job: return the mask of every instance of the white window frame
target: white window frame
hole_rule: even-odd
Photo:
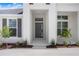
[[[17,18],[6,18],[7,20],[7,26],[10,28],[16,28],[16,36],[9,36],[12,37],[18,37],[18,28],[17,24],[18,26]],[[16,27],[9,27],[9,19],[15,19],[16,21]]]
[[[63,28],[62,27],[62,23],[65,22],[69,23],[69,19],[68,21],[69,18],[68,16],[69,15],[57,15],[58,18],[58,16],[67,16],[68,17],[68,19],[67,20],[61,19],[59,19],[57,18],[57,23],[58,25],[58,22],[61,22],[61,29],[60,27],[61,33]],[[68,28],[69,30],[69,26],[67,24]],[[57,30],[58,30],[58,26],[57,26]],[[59,31],[57,31],[57,32],[58,32]],[[57,36],[58,36],[58,35],[57,34]]]

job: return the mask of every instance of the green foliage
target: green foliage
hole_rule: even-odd
[[[27,41],[19,42],[20,41],[16,42],[15,47],[26,47],[27,43]]]
[[[51,43],[51,45],[55,45],[55,40],[52,40]]]
[[[11,33],[12,32],[8,30],[10,29],[6,26],[5,25],[2,29],[2,31],[0,31],[2,36],[5,38],[9,38]]]
[[[63,30],[61,36],[65,38],[63,42],[63,43],[66,47],[68,44],[68,40],[66,39],[72,36],[70,30],[68,30],[67,28]]]
[[[26,40],[22,43],[25,45],[27,45],[27,40]]]
[[[63,30],[61,36],[65,38],[68,38],[72,36],[70,30],[68,30],[67,28]]]
[[[79,41],[77,41],[76,44],[77,45],[79,46]]]
[[[64,40],[63,44],[66,46],[68,45],[68,41]]]

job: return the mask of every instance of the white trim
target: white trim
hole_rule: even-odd
[[[10,28],[16,28],[16,36],[10,36],[13,38],[18,37],[19,39],[18,34],[18,25],[17,27],[18,24],[18,20],[17,22],[18,18],[21,18],[22,20],[22,15],[18,15],[8,14],[4,14],[6,15],[2,14],[2,16],[0,13],[1,20],[5,19],[3,18],[7,19],[7,26]],[[16,21],[16,27],[9,27],[9,19],[15,19]],[[12,17],[11,18],[11,16],[12,16]],[[2,22],[2,24],[3,24],[3,23]]]
[[[7,26],[10,28],[15,28],[16,30],[16,36],[9,36],[12,37],[17,37],[18,36],[17,33],[18,29],[17,31],[17,27],[18,23],[17,25],[17,19],[13,18],[7,18]],[[9,27],[9,20],[11,20],[9,19],[16,20],[16,27]]]
[[[33,10],[30,11],[33,12],[34,14],[32,16],[32,20],[31,18],[32,22],[32,31],[31,29],[32,33],[32,40],[35,39],[44,39],[47,43],[48,41],[48,37],[47,36],[48,32],[46,32],[47,30],[48,25],[46,28],[46,26],[47,22],[45,22],[49,19],[46,18],[48,12],[46,9],[45,11],[47,11],[47,12],[44,13],[46,14],[42,14],[42,12],[41,14],[40,10],[36,10],[35,12],[40,12],[40,15],[39,13],[35,13],[33,11],[35,10],[31,11]],[[43,23],[43,38],[35,38],[35,23]],[[43,21],[35,21],[35,18],[43,18]],[[41,10],[42,11],[44,11],[44,10]]]
[[[68,21],[69,17],[67,20],[62,19],[58,19],[57,17],[57,25],[59,21],[60,23],[61,21],[61,33],[63,28],[62,27],[62,23],[65,22],[69,23],[69,19]],[[68,15],[56,15],[59,16],[67,16],[68,18]],[[69,25],[67,23],[68,28],[69,30]],[[58,28],[57,27],[57,29],[58,29]],[[58,32],[58,31],[57,30],[57,32]],[[57,36],[58,36],[58,35],[57,34]]]

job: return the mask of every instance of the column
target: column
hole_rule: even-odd
[[[79,41],[79,10],[77,13],[77,38]]]
[[[28,44],[30,44],[31,36],[31,22],[30,15],[30,11],[29,4],[25,4],[24,2],[23,7],[23,13],[22,26],[22,36],[24,40],[27,40]]]
[[[48,31],[48,35],[49,43],[53,40],[55,40],[56,43],[57,39],[57,13],[56,8],[56,4],[51,4],[51,6],[49,8],[48,19],[49,17],[48,22],[48,26],[49,30]]]

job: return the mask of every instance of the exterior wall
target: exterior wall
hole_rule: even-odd
[[[55,40],[56,42],[57,38],[57,16],[56,5],[54,4],[53,3],[51,7],[50,5],[48,17],[48,33],[49,31],[48,36],[49,43],[52,41],[50,40]]]
[[[57,11],[67,11],[71,12],[74,11],[78,11],[79,10],[78,6],[79,8],[79,4],[77,3],[58,3],[56,4],[57,8]]]
[[[58,13],[59,14],[65,14],[69,15],[69,28],[71,29],[73,30],[71,30],[73,35],[72,38],[71,37],[73,43],[79,39],[79,29],[78,31],[79,27],[79,7],[78,9],[79,4],[55,4],[55,3],[48,5],[42,3],[38,4],[40,3],[35,3],[34,5],[24,4],[23,9],[23,17],[21,16],[23,19],[22,20],[22,36],[23,40],[27,40],[30,45],[32,38],[32,17],[31,10],[48,10],[48,14],[47,12],[48,15],[46,15],[47,19],[46,22],[46,26],[48,26],[47,30],[48,28],[47,33],[49,34],[46,34],[47,39],[48,37],[48,42],[50,43],[52,39],[53,41],[53,38],[56,42],[57,40],[57,16],[57,12],[64,12],[62,13]],[[0,18],[0,28],[2,28],[2,22],[1,18],[3,17],[14,18],[21,17],[17,15],[13,15],[9,14],[10,15],[6,14],[4,14],[2,15],[1,13]],[[16,40],[10,40],[12,41],[8,40],[7,42],[11,42],[9,43],[14,42],[17,40],[14,38]]]
[[[77,32],[78,42],[79,40],[79,10],[77,13]]]
[[[72,33],[71,41],[74,45],[75,41],[76,43],[78,39],[77,34],[78,30],[77,32],[77,13],[76,12],[71,12],[73,13],[70,13],[69,17],[69,21],[68,25],[69,23],[69,27],[71,30],[71,35]]]
[[[56,28],[57,30],[57,25],[56,14],[57,16],[56,8],[56,4],[47,5],[43,4],[33,4],[35,5],[24,4],[24,7],[23,12],[24,10],[23,19],[23,38],[27,40],[28,42],[29,43],[30,43],[32,39],[32,34],[31,36],[32,31],[31,33],[32,29],[31,31],[32,26],[31,28],[32,25],[31,20],[32,22],[31,13],[30,14],[31,10],[48,10],[48,23],[47,21],[48,27],[48,37],[47,35],[48,39],[48,43],[49,42],[53,39],[55,39],[56,42],[57,37],[57,33],[55,32],[57,32]],[[25,7],[26,7],[26,8],[25,9]],[[25,25],[26,25],[26,26],[25,27]],[[52,27],[52,25],[53,25],[53,26]],[[27,35],[27,33],[28,33],[28,34]]]
[[[0,14],[0,29],[2,29],[2,20],[3,18],[12,19],[22,18],[22,15],[18,15],[8,14]],[[15,37],[11,37],[7,39],[4,39],[0,38],[0,41],[4,41],[5,44],[5,42],[8,43],[14,43],[18,41],[22,41],[22,38]]]
[[[58,15],[67,15],[68,17],[68,28],[72,30],[71,31],[72,37],[68,39],[71,40],[71,43],[75,44],[74,43],[78,40],[77,33],[77,12],[58,12]],[[63,43],[63,39],[58,39],[57,42],[58,43],[62,44]]]
[[[48,21],[47,19],[48,33],[47,35],[48,39],[49,44],[52,39],[56,39],[54,40],[57,41],[57,18],[56,20],[57,16],[57,12],[61,11],[62,12],[70,12],[68,13],[62,13],[64,14],[68,14],[70,18],[69,19],[69,28],[72,29],[72,36],[73,34],[72,39],[71,37],[73,44],[75,40],[76,41],[78,39],[77,34],[77,22],[76,24],[77,20],[77,14],[75,13],[69,13],[72,12],[77,12],[79,10],[78,5],[79,7],[79,4],[53,4],[47,5],[40,3],[42,4],[35,3],[34,5],[24,4],[24,7],[27,7],[22,10],[24,10],[24,14],[23,17],[24,15],[23,19],[24,17],[23,21],[24,19],[23,23],[25,23],[23,26],[23,30],[24,28],[23,33],[23,38],[28,38],[25,40],[28,40],[30,44],[31,39],[32,41],[32,37],[31,32],[32,34],[31,27],[32,29],[31,24],[31,18],[32,20],[31,16],[32,16],[30,12],[32,10],[48,10]],[[75,28],[73,28],[74,25]],[[28,32],[28,36],[27,34]],[[30,20],[27,20],[28,19]],[[25,25],[27,26],[24,26]]]
[[[23,23],[22,28],[23,28],[22,33],[23,39],[28,41],[29,44],[31,40],[31,16],[29,6],[28,4],[24,4],[23,9],[23,16],[22,25]]]
[[[79,22],[79,19],[78,21],[79,17],[79,13],[78,15],[79,7],[78,9],[79,5],[79,4],[75,3],[70,3],[72,4],[68,3],[64,3],[66,4],[60,3],[55,5],[57,6],[57,12],[62,12],[63,12],[64,15],[64,11],[65,12],[67,12],[65,14],[68,14],[69,16],[69,28],[70,28],[72,33],[72,37],[71,40],[73,44],[79,40],[79,29],[78,31],[79,25],[78,26]],[[61,13],[61,14],[62,14],[62,13]]]

